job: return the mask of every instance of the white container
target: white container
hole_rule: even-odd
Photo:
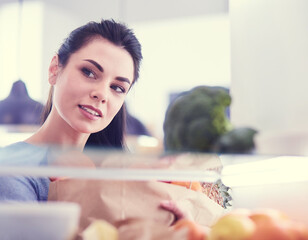
[[[80,210],[79,205],[73,203],[55,202],[26,203],[22,202],[14,202],[10,203],[0,203],[0,239],[3,240],[69,240],[73,238],[77,230],[79,224]]]

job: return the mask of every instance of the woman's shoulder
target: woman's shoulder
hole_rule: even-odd
[[[47,178],[42,178],[27,176],[21,176],[1,175],[0,173],[0,201],[46,201],[47,199],[50,180],[46,177]],[[19,170],[23,166],[35,166],[40,165],[46,162],[47,157],[48,149],[44,147],[40,147],[23,142],[19,142],[0,148],[0,167],[10,166],[8,167],[17,166]]]
[[[46,157],[48,149],[47,147],[33,145],[22,141],[20,142],[14,143],[1,148],[0,149],[0,165],[3,164],[7,164],[11,165],[22,164],[28,165],[29,164],[40,164]]]

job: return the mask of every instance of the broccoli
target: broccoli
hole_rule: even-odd
[[[233,129],[226,115],[226,109],[231,103],[231,98],[228,92],[225,88],[220,87],[198,86],[189,91],[182,94],[173,101],[169,106],[166,112],[163,128],[164,132],[164,143],[166,151],[187,151],[210,152],[224,151],[225,152],[246,151],[254,147],[253,141],[253,137],[256,131],[245,127],[246,131],[240,131]]]
[[[214,148],[215,152],[230,153],[249,153],[254,150],[255,145],[253,139],[254,135],[258,132],[255,129],[244,127],[240,128],[236,128],[228,132],[220,137],[217,142]]]

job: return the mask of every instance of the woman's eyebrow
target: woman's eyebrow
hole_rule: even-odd
[[[83,60],[91,63],[101,72],[104,72],[104,69],[103,68],[100,64],[93,60],[89,59],[85,59]]]
[[[130,86],[131,83],[129,79],[124,77],[116,77],[116,80],[124,82],[127,82]]]
[[[93,60],[89,59],[84,59],[84,61],[90,62],[92,64],[96,67],[99,71],[104,72],[104,70],[102,66],[100,64]],[[130,85],[131,83],[129,79],[124,77],[120,77],[120,76],[115,78],[119,81],[126,82]]]

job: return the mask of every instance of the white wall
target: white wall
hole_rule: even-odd
[[[28,2],[21,7],[16,3],[13,2],[6,5],[0,6],[0,99],[7,97],[14,82],[20,79],[24,81],[27,85],[29,94],[36,100],[40,100],[42,96],[40,91],[42,66],[41,64],[42,36],[42,14],[43,5],[37,2]]]
[[[35,43],[31,48],[24,46],[27,50],[32,51],[39,49],[39,55],[35,56],[29,54],[25,62],[32,65],[28,69],[35,78],[28,80],[36,86],[27,86],[31,96],[44,103],[47,98],[49,88],[48,79],[48,67],[51,59],[71,30],[91,20],[97,21],[103,18],[112,18],[125,22],[133,28],[143,47],[144,60],[142,64],[139,82],[132,90],[128,98],[129,110],[146,124],[155,136],[161,138],[163,134],[162,129],[165,111],[168,104],[168,97],[171,92],[186,91],[197,85],[218,85],[229,86],[230,78],[230,55],[228,5],[228,0],[194,0],[190,2],[183,0],[162,0],[146,2],[142,0],[126,0],[104,1],[100,0],[78,1],[47,0],[35,1],[26,0],[24,6],[31,4],[39,4],[42,8],[36,11],[41,14],[40,26],[34,28],[32,33],[28,33],[28,37],[39,35],[39,43]],[[0,8],[5,7],[4,0],[0,0]],[[35,88],[36,95],[31,93]],[[0,87],[4,84],[0,81]],[[35,79],[39,79],[39,83]]]
[[[257,140],[260,152],[269,153],[307,154],[308,111],[307,105],[308,99],[307,91],[308,87],[308,31],[308,1],[304,0],[252,0],[248,1],[240,0],[231,0],[230,5],[231,37],[231,92],[233,99],[231,107],[231,117],[232,123],[238,126],[249,126],[257,128],[260,132]]]
[[[204,84],[229,86],[230,78],[230,65],[229,20],[227,13],[221,13],[222,1],[216,9],[218,13],[194,17],[176,18],[163,18],[163,20],[152,20],[142,21],[131,13],[138,11],[131,6],[127,6],[127,10],[124,14],[119,4],[111,5],[99,15],[95,11],[91,16],[86,14],[81,17],[75,11],[64,8],[52,2],[46,1],[44,6],[43,49],[42,55],[43,61],[42,83],[43,103],[47,97],[48,92],[47,71],[52,56],[58,49],[63,40],[71,30],[91,20],[99,20],[101,15],[107,18],[121,19],[123,17],[134,20],[127,21],[129,27],[133,28],[142,45],[144,58],[141,68],[140,79],[128,96],[128,105],[131,112],[144,122],[156,137],[163,138],[162,126],[170,92],[188,90],[194,86]],[[137,6],[137,1],[133,1]],[[83,8],[87,6],[78,6]]]
[[[228,87],[230,83],[230,65],[229,20],[228,15],[224,14],[209,16],[195,17],[173,20],[167,20],[134,24],[133,27],[143,47],[144,60],[141,67],[141,75],[139,81],[134,88],[129,97],[128,102],[129,109],[149,126],[156,136],[162,137],[162,128],[164,119],[164,115],[169,102],[169,94],[189,90],[198,85],[219,85]]]

